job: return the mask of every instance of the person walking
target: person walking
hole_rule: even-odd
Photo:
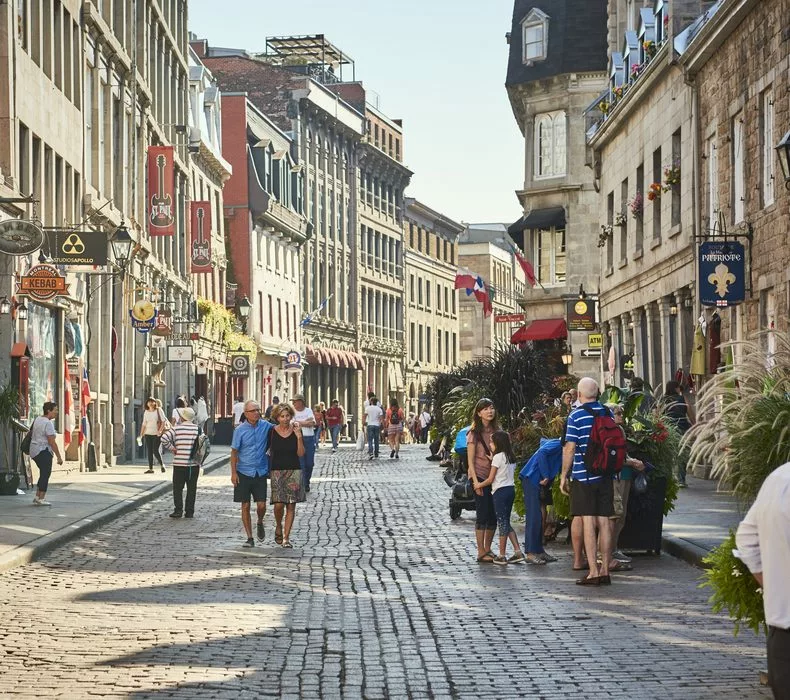
[[[423,444],[427,444],[429,430],[432,420],[430,413],[428,411],[426,406],[420,414],[418,418],[420,430],[419,437],[419,442]]]
[[[153,397],[149,397],[146,401],[141,423],[140,437],[140,441],[144,441],[148,458],[148,470],[143,473],[154,474],[154,466],[154,457],[159,464],[162,473],[166,472],[162,459],[160,448],[161,436],[165,430],[165,415],[157,405],[156,401]]]
[[[694,416],[684,397],[681,385],[676,381],[668,381],[665,386],[665,392],[660,404],[669,422],[673,424],[682,436],[691,428],[694,421]],[[683,488],[687,487],[686,477],[687,467],[687,454],[680,454],[678,462],[678,477],[679,485]]]
[[[788,584],[790,577],[790,461],[771,472],[764,481],[753,504],[737,529],[736,540],[738,556],[752,574],[762,590],[765,621],[768,626],[767,649],[768,682],[776,700],[790,700],[790,588]]]
[[[279,396],[273,396],[271,404],[266,408],[264,416],[266,420],[272,422],[272,413],[274,409],[280,402]]]
[[[42,415],[35,418],[30,428],[31,436],[29,455],[36,464],[39,470],[39,476],[36,495],[33,500],[33,504],[39,506],[51,506],[50,502],[45,499],[52,470],[53,455],[57,457],[58,465],[63,465],[63,460],[56,439],[54,420],[58,414],[58,406],[53,402],[44,402],[42,410]]]
[[[561,492],[570,495],[571,516],[581,519],[582,534],[589,570],[589,575],[576,581],[577,585],[593,585],[610,584],[609,567],[609,554],[611,550],[611,526],[608,519],[613,515],[613,478],[589,474],[584,459],[595,417],[609,412],[597,399],[599,390],[598,382],[586,376],[579,381],[578,390],[581,405],[570,413],[567,422],[560,485]],[[596,556],[600,541],[602,561],[599,569]],[[574,570],[584,568],[582,563],[574,560]]]
[[[182,396],[176,397],[174,408],[172,412],[171,419],[171,424],[175,426],[182,422],[182,419],[180,411],[187,407],[187,403],[186,398]]]
[[[379,405],[378,400],[375,396],[371,396],[367,401],[368,405],[364,410],[364,415],[363,424],[366,429],[369,459],[378,458],[379,454],[380,435],[381,423],[383,419],[384,413],[382,409]]]
[[[235,401],[232,407],[233,427],[236,428],[241,422],[242,417],[244,414],[244,407],[245,403],[242,397],[236,397]]]
[[[270,432],[274,426],[262,418],[260,406],[256,401],[246,401],[243,407],[245,420],[235,429],[232,438],[230,459],[231,481],[234,487],[234,502],[241,504],[241,519],[247,538],[243,547],[253,547],[255,543],[252,532],[252,525],[250,509],[250,499],[255,500],[257,515],[257,535],[259,542],[265,538],[264,519],[266,511],[267,487],[267,477],[269,473],[269,459],[267,453]]]
[[[494,405],[490,399],[482,398],[477,403],[473,411],[471,427],[467,434],[467,451],[468,477],[472,482],[475,493],[476,516],[475,533],[477,549],[477,562],[482,563],[492,563],[495,557],[491,551],[491,546],[497,525],[490,482],[486,486],[481,485],[490,477],[492,459],[493,455],[490,448],[491,437],[499,428]]]
[[[195,412],[191,407],[180,409],[181,422],[164,433],[161,439],[162,448],[173,452],[172,475],[174,508],[170,518],[192,518],[194,514],[197,483],[200,473],[200,465],[193,455],[193,450],[195,442],[199,435],[199,430],[195,420]],[[184,504],[183,495],[184,487],[186,487],[186,501]]]
[[[399,460],[399,451],[403,432],[404,416],[403,410],[400,408],[397,400],[394,398],[390,400],[390,406],[387,410],[385,420],[388,440],[391,450],[390,459],[394,458]]]
[[[325,446],[327,438],[327,436],[329,433],[327,422],[327,411],[326,406],[324,402],[320,402],[319,405],[322,418],[321,425],[321,432],[320,441],[321,445]]]
[[[293,397],[294,421],[300,425],[302,435],[304,442],[304,454],[300,459],[300,464],[305,485],[305,491],[310,492],[312,474],[314,469],[315,451],[315,435],[316,419],[312,409],[306,406],[304,395],[297,394]]]
[[[332,454],[337,451],[340,432],[345,421],[345,411],[340,407],[338,399],[332,399],[331,406],[326,413],[326,419],[332,442]]]
[[[316,426],[314,436],[315,449],[319,449],[321,438],[323,437],[324,429],[324,410],[321,403],[319,403],[314,405],[313,410],[314,417],[316,422]]]
[[[286,548],[292,548],[290,536],[295,516],[296,504],[305,501],[305,489],[300,466],[300,459],[305,453],[305,447],[299,422],[294,420],[294,409],[287,404],[280,404],[272,412],[272,419],[276,422],[270,436],[270,460],[271,502],[274,506],[275,526],[275,542]]]
[[[491,487],[492,496],[499,534],[499,555],[493,559],[493,563],[500,565],[523,563],[525,558],[519,544],[518,539],[510,523],[515,494],[514,472],[516,466],[509,435],[506,431],[498,430],[492,434],[489,446],[492,456],[489,476],[478,485],[482,488]],[[515,550],[509,560],[506,556],[506,547],[509,538]]]

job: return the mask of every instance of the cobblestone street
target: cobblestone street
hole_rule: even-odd
[[[2,608],[0,696],[9,697],[246,697],[659,698],[768,697],[756,682],[764,664],[764,642],[747,630],[735,639],[728,619],[710,613],[706,591],[698,590],[699,571],[668,556],[635,558],[633,573],[618,575],[609,588],[581,589],[575,585],[567,546],[553,547],[561,561],[544,567],[478,565],[474,559],[472,514],[451,523],[439,465],[424,460],[425,448],[409,446],[398,463],[384,457],[375,463],[346,447],[333,457],[321,449],[310,501],[298,507],[291,552],[275,546],[272,512],[266,515],[266,541],[252,550],[241,549],[243,534],[226,467],[200,481],[195,520],[170,520],[171,498],[159,498],[28,565],[0,574]]]

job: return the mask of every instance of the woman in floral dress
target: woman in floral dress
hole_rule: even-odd
[[[293,422],[294,410],[289,404],[281,403],[272,410],[271,419],[276,425],[270,434],[270,468],[271,502],[274,506],[274,514],[276,523],[275,534],[275,542],[286,548],[291,548],[290,535],[294,520],[296,503],[305,502],[305,491],[299,459],[305,452],[301,428],[298,422]],[[283,513],[286,519],[283,524]]]

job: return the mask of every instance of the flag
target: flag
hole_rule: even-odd
[[[84,367],[81,388],[81,418],[79,440],[81,446],[85,440],[90,441],[88,418],[87,420],[87,410],[88,406],[91,402],[90,389],[89,385],[87,369]]]
[[[63,438],[66,448],[71,444],[72,433],[74,429],[73,400],[70,374],[69,370],[68,361],[64,359],[64,433]]]
[[[512,242],[513,241],[508,241],[518,262],[525,274],[526,280],[532,288],[538,283],[535,275],[534,269],[532,265]]]
[[[303,328],[307,326],[313,320],[314,316],[324,309],[327,305],[333,294],[331,294],[321,302],[318,307],[305,316],[302,320],[299,325]]]
[[[466,268],[458,268],[455,279],[454,289],[463,289],[467,290],[467,294],[471,294],[474,289],[476,282],[479,278]]]
[[[484,319],[491,315],[493,309],[491,299],[482,277],[478,276],[475,281],[474,284],[473,292],[477,300],[483,304]]]

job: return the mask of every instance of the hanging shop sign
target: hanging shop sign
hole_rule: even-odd
[[[635,363],[631,354],[625,354],[621,356],[620,365],[621,374],[623,379],[631,380],[634,376]]]
[[[746,277],[745,250],[743,244],[736,241],[712,242],[713,241],[702,242],[699,248],[698,263],[700,299],[701,305],[706,306],[726,307],[742,303],[745,299],[745,286]]]
[[[65,278],[61,276],[56,268],[47,264],[40,264],[32,267],[17,283],[17,295],[25,295],[36,301],[46,302],[58,296],[67,296],[69,292]]]
[[[603,349],[603,334],[589,334],[587,338],[588,348],[591,349]]]
[[[198,358],[196,362],[196,375],[208,375],[208,360],[202,358]]]
[[[16,219],[11,219],[0,222],[0,252],[17,256],[30,254],[38,250],[44,242],[44,234],[39,225],[31,221]]]
[[[174,177],[173,148],[164,146],[150,146],[148,150],[148,231],[151,236],[172,236],[175,230],[174,203]]]
[[[157,311],[150,300],[138,300],[129,312],[132,328],[141,333],[148,333],[156,327]]]
[[[211,259],[211,205],[209,201],[192,201],[191,206],[191,246],[190,250],[191,260],[191,270],[192,274],[208,273],[212,272]]]
[[[230,353],[230,376],[236,378],[247,378],[249,374],[250,359],[248,353]]]
[[[494,319],[495,323],[525,323],[525,313],[511,313],[509,314],[495,314]]]
[[[103,232],[81,231],[66,230],[46,231],[46,235],[50,260],[54,265],[75,266],[104,266],[108,264],[108,238]]]
[[[567,327],[569,331],[590,331],[595,330],[596,326],[595,311],[595,303],[592,301],[579,299],[568,301],[566,309]]]
[[[156,316],[156,322],[152,331],[152,335],[167,337],[172,337],[173,333],[173,317],[171,311],[168,309],[160,309]]]
[[[193,347],[190,345],[169,345],[167,348],[167,362],[193,362]]]
[[[292,350],[285,355],[284,369],[287,371],[302,370],[302,359],[300,354],[297,350]]]

